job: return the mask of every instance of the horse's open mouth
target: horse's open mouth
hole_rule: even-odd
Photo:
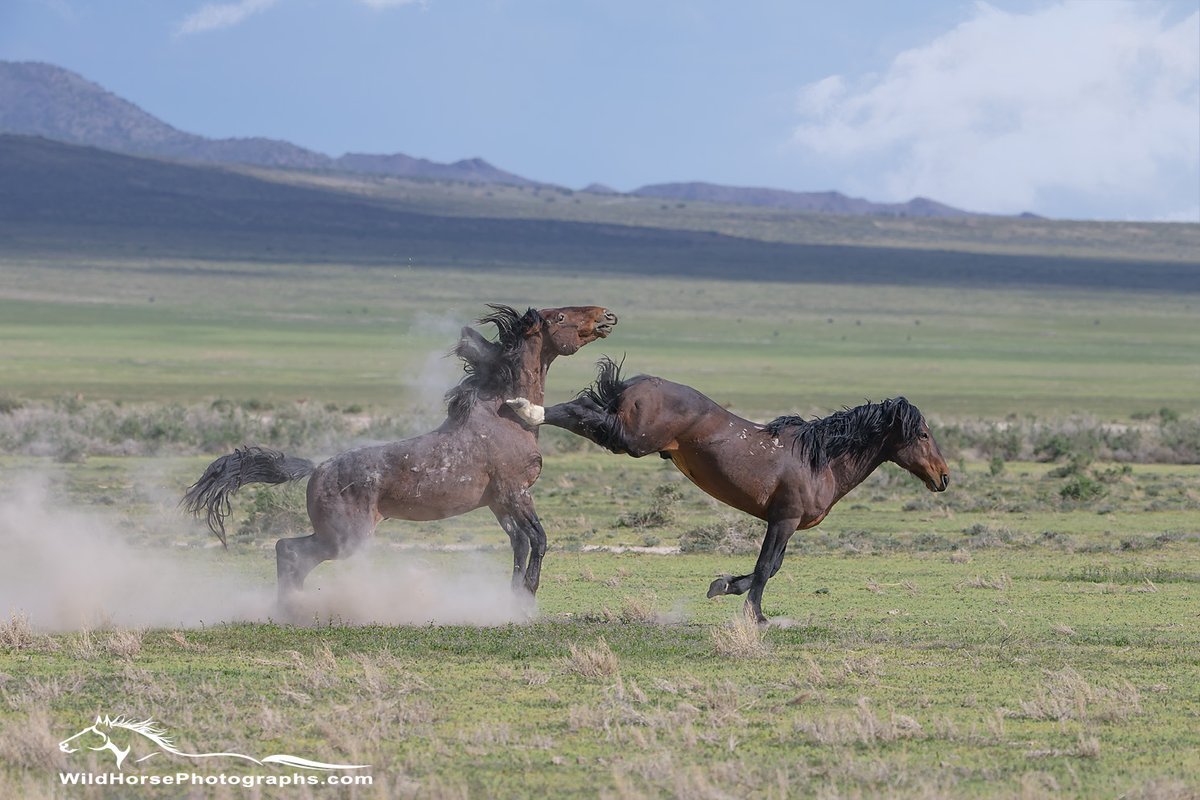
[[[612,331],[618,321],[618,316],[605,308],[599,322],[594,325],[594,331],[599,338],[606,338]]]

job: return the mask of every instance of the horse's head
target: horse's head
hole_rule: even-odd
[[[129,748],[123,749],[114,744],[106,732],[100,728],[111,728],[110,719],[97,716],[94,724],[85,728],[74,735],[60,742],[59,747],[60,751],[68,754],[83,750],[100,751],[108,750],[113,752],[119,770],[123,762],[130,752]]]
[[[537,313],[541,316],[546,345],[556,355],[572,355],[584,346],[597,339],[608,337],[618,320],[617,316],[606,308],[594,306],[576,306],[542,309]]]
[[[930,432],[928,425],[920,411],[902,396],[883,403],[883,411],[891,417],[889,445],[890,454],[888,458],[923,481],[931,492],[945,491],[949,483],[948,466]]]

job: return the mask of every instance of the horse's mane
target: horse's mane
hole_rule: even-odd
[[[794,434],[793,448],[800,456],[808,459],[813,469],[819,469],[840,456],[874,453],[881,442],[891,432],[897,433],[899,443],[907,443],[918,435],[923,417],[920,411],[903,396],[876,403],[869,403],[853,408],[847,408],[826,417],[808,420],[799,416],[780,416],[765,425],[767,432],[777,438],[785,432]]]
[[[99,724],[126,729],[142,735],[167,749],[174,749],[174,743],[163,728],[158,726],[153,719],[138,721],[121,715],[116,717],[106,716],[99,720]]]
[[[527,334],[542,322],[542,316],[531,307],[523,315],[507,305],[487,304],[493,312],[478,320],[479,324],[494,324],[498,333],[496,341],[489,341],[480,336],[461,339],[452,352],[462,360],[466,376],[445,395],[449,419],[457,423],[466,419],[477,398],[511,397],[520,377],[521,363],[521,346]]]
[[[594,403],[611,413],[615,412],[619,406],[621,395],[625,388],[626,380],[622,374],[624,356],[619,363],[607,356],[603,356],[597,363],[597,377],[594,383],[581,390],[577,396],[582,397],[587,397]]]

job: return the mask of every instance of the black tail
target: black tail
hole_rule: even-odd
[[[604,355],[597,363],[597,379],[593,384],[580,392],[580,396],[586,396],[602,408],[610,413],[615,413],[619,406],[620,399],[625,387],[625,382],[621,374],[624,358],[619,363]]]
[[[224,520],[231,510],[228,496],[244,485],[254,483],[281,484],[310,475],[315,469],[314,463],[306,459],[289,457],[278,451],[254,446],[246,446],[216,460],[209,465],[200,479],[187,490],[180,504],[198,518],[203,511],[209,528],[227,548]]]

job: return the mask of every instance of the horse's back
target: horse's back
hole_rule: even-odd
[[[373,525],[384,517],[424,521],[442,519],[464,513],[484,505],[489,481],[486,467],[477,456],[467,437],[441,429],[393,443],[356,448],[337,455],[318,466],[309,484],[308,498],[310,515],[317,524],[319,516],[337,519],[369,516]]]

